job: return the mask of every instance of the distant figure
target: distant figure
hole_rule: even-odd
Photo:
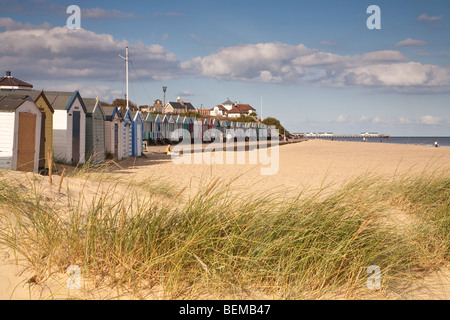
[[[435,147],[439,147],[439,144],[437,140],[435,143]]]
[[[165,151],[167,155],[172,155],[171,149],[171,145],[169,144],[166,149]]]

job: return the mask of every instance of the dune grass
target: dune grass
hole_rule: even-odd
[[[69,265],[79,265],[84,279],[91,279],[91,289],[102,286],[128,291],[140,298],[146,298],[154,288],[162,288],[165,298],[250,298],[258,296],[281,299],[326,298],[334,294],[349,298],[369,293],[366,284],[368,266],[378,265],[382,273],[382,292],[393,290],[400,281],[411,281],[413,270],[432,270],[449,261],[450,199],[450,177],[447,173],[435,172],[431,174],[392,179],[367,175],[349,182],[344,187],[331,191],[324,189],[305,193],[293,198],[287,198],[276,192],[257,195],[242,194],[237,197],[236,186],[226,181],[212,181],[193,197],[182,201],[175,189],[165,201],[154,201],[154,194],[159,184],[150,182],[130,183],[125,192],[116,184],[105,190],[86,195],[60,197],[52,200],[45,197],[39,182],[15,183],[4,177],[0,178],[0,205],[1,219],[0,242],[20,254],[35,271],[37,282],[43,282],[55,272],[64,273]],[[389,222],[394,211],[408,215],[411,219],[407,227]]]

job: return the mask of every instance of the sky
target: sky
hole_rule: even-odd
[[[333,132],[337,134],[353,134],[368,131],[399,136],[450,136],[450,0],[370,0],[320,0],[312,1],[290,0],[228,0],[100,1],[0,0],[0,74],[10,69],[13,76],[33,84],[35,89],[78,91],[85,97],[97,97],[106,102],[125,97],[125,62],[119,57],[128,45],[131,59],[129,74],[129,98],[138,105],[152,104],[157,99],[163,100],[163,86],[167,86],[166,101],[174,101],[179,97],[199,108],[211,108],[228,100],[252,105],[262,117],[276,117],[290,132]],[[66,11],[71,4],[80,7],[80,29],[68,29],[67,21],[71,14]],[[373,20],[375,12],[366,10],[373,4],[380,8],[379,20]],[[379,22],[381,29],[368,29],[368,24]]]

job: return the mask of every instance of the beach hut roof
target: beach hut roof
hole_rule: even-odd
[[[117,106],[102,106],[102,109],[105,115],[106,120],[107,120],[111,121],[114,117],[116,115],[121,119],[123,119],[123,117],[121,113],[119,111]]]
[[[7,95],[5,96],[12,95],[26,95],[32,98],[35,103],[41,97],[42,97],[48,106],[51,112],[53,113],[55,112],[42,89],[41,91],[35,90],[0,90],[0,95]]]
[[[174,117],[171,115],[170,114],[168,121],[170,123],[174,123],[175,121],[174,122]]]
[[[24,103],[27,101],[34,101],[27,95],[0,95],[0,112],[13,112]]]
[[[90,98],[86,98],[84,99],[83,99],[86,109],[86,114],[92,114],[95,110],[98,107],[103,115],[106,117],[106,116],[99,100],[98,99]]]
[[[78,98],[85,113],[86,111],[87,113],[86,107],[82,98],[78,91],[72,92],[45,91],[44,92],[47,98],[54,110],[70,110],[76,98]]]
[[[154,122],[155,115],[153,115],[150,113],[148,113],[145,120],[147,122]]]

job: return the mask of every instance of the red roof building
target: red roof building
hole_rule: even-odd
[[[20,80],[11,76],[11,71],[6,71],[6,76],[0,78],[0,89],[12,90],[15,89],[30,89],[34,86],[30,84]]]

